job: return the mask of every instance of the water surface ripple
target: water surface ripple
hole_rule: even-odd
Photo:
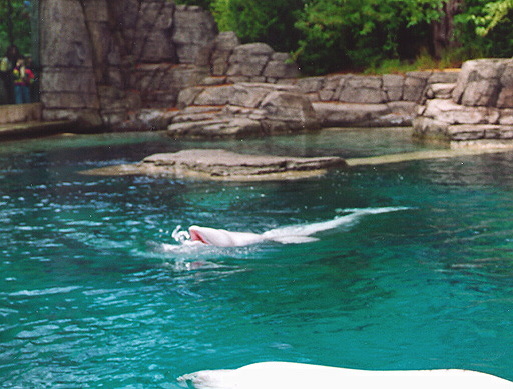
[[[405,131],[357,130],[259,140],[214,142],[209,144],[179,142],[152,134],[81,136],[3,143],[0,149],[0,371],[3,388],[178,388],[176,376],[199,369],[230,368],[266,360],[294,361],[364,369],[467,368],[491,373],[513,380],[513,202],[512,153],[505,153],[336,170],[325,177],[292,182],[238,183],[188,181],[148,177],[91,177],[78,174],[81,170],[139,160],[152,153],[195,147],[224,147],[247,152],[268,152],[303,156],[332,155],[359,157],[385,153],[414,151],[422,147],[411,144]],[[406,207],[403,211],[366,215],[352,223],[316,233],[317,241],[287,245],[270,242],[244,247],[181,251],[166,251],[165,244],[176,244],[170,235],[179,224],[185,228],[192,224],[260,233],[285,226],[326,221],[357,208]]]

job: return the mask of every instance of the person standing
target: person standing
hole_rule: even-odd
[[[31,102],[30,95],[30,86],[34,79],[34,74],[30,69],[25,66],[25,60],[22,56],[21,58],[19,58],[13,71],[14,82],[14,86],[15,104],[25,104]]]
[[[4,57],[0,61],[0,78],[2,79],[6,93],[7,101],[8,104],[14,104],[15,102],[14,92],[13,75],[13,71],[18,59],[20,58],[19,50],[16,45],[12,45],[7,48]]]

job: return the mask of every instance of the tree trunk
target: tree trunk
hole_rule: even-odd
[[[461,9],[460,7],[464,0],[449,0],[444,3],[442,10],[443,14],[440,20],[432,22],[432,33],[433,53],[436,58],[440,59],[446,49],[457,47],[459,45],[454,36],[454,16],[458,14]]]

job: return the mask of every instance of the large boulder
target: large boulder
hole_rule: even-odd
[[[379,76],[368,76],[366,77],[358,76],[346,77],[341,79],[339,85],[335,94],[334,99],[341,102],[368,104],[379,104],[388,101],[387,96],[383,88],[383,79]]]
[[[175,137],[184,136],[207,137],[218,137],[250,135],[262,136],[270,134],[300,132],[319,128],[319,122],[310,100],[295,87],[287,85],[281,85],[257,83],[241,83],[231,85],[194,87],[180,92],[179,101],[186,107],[177,114],[172,123],[168,128],[168,135]]]
[[[418,116],[414,122],[414,133],[416,137],[423,139],[442,139],[454,145],[490,146],[497,147],[512,146],[513,122],[513,59],[480,59],[464,62],[456,84],[448,83],[441,79],[439,83],[433,83],[427,88],[425,96],[426,100],[423,105],[419,107]]]
[[[428,117],[451,124],[477,124],[496,123],[499,118],[499,114],[498,109],[486,107],[470,107],[454,103],[452,100],[446,99],[435,99],[427,101],[423,116]]]
[[[372,127],[395,126],[407,126],[411,125],[414,114],[415,104],[408,102],[394,102],[386,104],[361,104],[334,102],[313,102],[313,106],[323,127],[336,127],[340,126],[345,127],[349,126],[354,127]]]
[[[459,79],[453,93],[453,99],[456,103],[467,106],[484,106],[502,108],[513,108],[513,59],[480,59],[465,62],[462,67]]]
[[[230,58],[230,65],[226,74],[229,76],[262,76],[264,69],[269,61],[274,52],[274,50],[268,45],[264,43],[251,43],[242,45],[235,48]]]
[[[219,33],[215,39],[213,44],[213,48],[211,58],[211,71],[213,76],[221,76],[225,75],[228,69],[229,65],[229,60],[235,48],[240,45],[239,40],[234,32],[231,31],[227,32],[223,32]]]

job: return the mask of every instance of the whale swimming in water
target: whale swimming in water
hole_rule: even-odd
[[[488,374],[474,371],[454,369],[440,370],[373,371],[350,369],[307,364],[287,362],[264,362],[247,365],[237,369],[229,370],[206,370],[184,375],[178,378],[179,383],[190,383],[197,389],[304,389],[321,388],[360,389],[364,388],[397,389],[452,389],[456,388],[473,389],[513,389],[513,382]]]
[[[190,241],[195,242],[199,242],[207,245],[211,245],[219,247],[231,247],[244,246],[261,242],[265,240],[263,234],[258,234],[247,232],[234,232],[221,229],[217,229],[206,227],[194,226],[190,226],[188,230],[190,237]]]
[[[380,208],[371,208],[355,209],[345,210],[351,213],[327,221],[308,224],[302,224],[283,227],[270,230],[260,234],[249,232],[236,232],[194,225],[189,227],[189,239],[186,243],[198,244],[198,243],[220,247],[237,247],[250,245],[267,241],[271,241],[288,244],[289,243],[304,243],[318,240],[310,235],[327,230],[336,228],[343,225],[349,225],[364,215],[384,213],[409,209],[405,207],[382,207]]]

